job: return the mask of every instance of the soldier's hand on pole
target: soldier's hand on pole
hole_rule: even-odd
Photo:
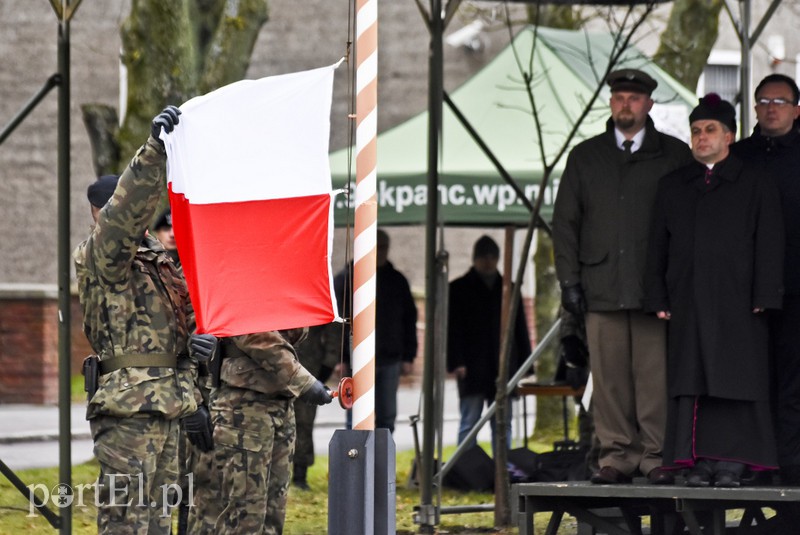
[[[151,134],[154,139],[163,146],[163,142],[160,138],[160,134],[162,129],[167,133],[172,132],[174,128],[179,122],[179,115],[181,114],[181,110],[175,106],[169,104],[162,112],[155,116],[151,124]]]
[[[199,362],[207,362],[216,357],[219,345],[218,340],[215,336],[208,334],[192,334],[190,337],[190,349],[192,356],[196,358]]]
[[[182,424],[187,437],[192,444],[203,452],[207,452],[213,450],[213,428],[209,411],[204,406],[200,406],[196,412],[182,419]]]
[[[311,387],[300,395],[298,399],[308,404],[317,405],[322,405],[330,403],[333,399],[331,392],[321,381],[317,380],[311,385]]]

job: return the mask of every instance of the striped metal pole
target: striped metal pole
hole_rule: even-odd
[[[353,345],[352,358],[354,386],[353,428],[359,430],[375,430],[375,398],[374,394],[375,372],[375,310],[377,205],[376,186],[377,142],[378,5],[378,0],[357,0],[356,15],[356,176],[353,291]]]

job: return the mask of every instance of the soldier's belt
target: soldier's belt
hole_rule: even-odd
[[[100,361],[100,374],[104,375],[123,368],[130,367],[177,367],[177,359],[176,355],[159,353],[146,353],[144,354],[129,354],[111,357]]]
[[[238,348],[232,341],[224,340],[220,347],[220,353],[223,358],[248,357],[247,353]]]

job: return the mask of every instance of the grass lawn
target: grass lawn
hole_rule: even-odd
[[[318,456],[315,465],[310,468],[308,478],[311,490],[303,491],[291,487],[287,511],[285,535],[320,535],[326,533],[328,505],[328,471],[327,458]],[[36,513],[30,514],[27,501],[17,489],[4,477],[0,475],[0,534],[51,534],[56,533],[45,518]],[[418,532],[418,526],[413,523],[414,508],[420,503],[418,490],[406,488],[413,457],[412,450],[397,453],[396,498],[396,516],[397,534],[410,535]],[[516,528],[498,531],[493,528],[494,517],[492,512],[451,515],[442,515],[437,533],[470,534],[497,533],[511,535],[518,533]],[[96,514],[93,491],[89,486],[83,494],[83,507],[73,507],[72,532],[77,535],[96,534]],[[486,504],[493,504],[494,496],[488,493],[466,493],[443,489],[442,506]],[[58,468],[23,470],[17,474],[25,485],[40,484],[52,492],[58,481]],[[93,461],[73,467],[72,477],[73,489],[80,485],[90,485],[98,475],[98,464]],[[578,533],[574,518],[566,517],[562,523],[560,534],[568,535]],[[536,533],[544,533],[548,515],[542,514],[536,516]],[[535,442],[530,446],[539,452],[549,449],[552,442],[548,439]],[[727,517],[729,521],[740,518],[742,511],[729,511]],[[445,458],[451,455],[455,447],[445,448]],[[37,491],[37,496],[43,496],[42,491]],[[56,510],[51,501],[50,508]]]
[[[309,470],[308,478],[311,491],[302,491],[291,487],[286,522],[285,535],[319,535],[326,532],[328,504],[328,470],[327,457],[318,456],[315,464]],[[36,513],[30,515],[27,500],[5,477],[0,476],[0,533],[50,534],[55,532],[45,518]],[[397,464],[396,486],[397,490],[396,511],[397,534],[417,533],[418,527],[413,521],[414,507],[419,504],[419,490],[406,488],[413,458],[413,450],[397,453]],[[494,518],[492,512],[451,515],[442,515],[440,533],[499,533],[493,529]],[[73,533],[79,535],[96,533],[94,495],[91,486],[84,491],[83,507],[73,507]],[[58,468],[23,470],[17,474],[25,485],[41,484],[52,492],[58,481]],[[442,496],[442,505],[468,505],[493,503],[494,495],[486,493],[465,493],[444,489]],[[89,485],[95,481],[98,473],[98,464],[94,461],[73,467],[72,477],[73,489],[81,484]],[[533,448],[543,450],[548,448],[547,442],[533,444]],[[452,454],[455,448],[445,448],[445,458]],[[504,532],[510,534],[517,533],[516,528]],[[51,500],[50,508],[57,511]],[[36,495],[43,496],[40,490]]]

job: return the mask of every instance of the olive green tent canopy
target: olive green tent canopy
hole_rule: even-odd
[[[502,165],[530,199],[535,199],[543,171],[538,139],[529,101],[513,51],[510,45],[474,76],[451,94],[451,99]],[[597,86],[606,67],[613,44],[611,35],[540,28],[534,55],[534,92],[541,120],[545,152],[549,163],[561,146]],[[458,120],[452,111],[445,105],[439,181],[440,203],[439,216],[444,224],[489,226],[512,224],[525,225],[530,218],[528,210],[501,176],[496,167]],[[426,111],[378,136],[377,192],[381,225],[424,224],[427,199],[427,143],[428,115]],[[688,113],[696,104],[697,98],[636,49],[630,48],[618,68],[637,68],[647,72],[660,83],[653,96],[656,104],[651,115],[659,129],[686,139],[688,135]],[[573,141],[573,145],[604,130],[609,113],[607,86],[603,91]],[[344,188],[348,183],[348,150],[342,149],[331,154],[330,159],[334,188]],[[527,27],[513,39],[518,55],[527,70],[533,41],[533,27]],[[559,163],[546,193],[542,216],[549,220],[561,170],[566,160],[565,156]],[[340,194],[336,200],[335,222],[340,225],[346,221],[347,198]],[[352,183],[354,188],[356,165],[352,163]]]

